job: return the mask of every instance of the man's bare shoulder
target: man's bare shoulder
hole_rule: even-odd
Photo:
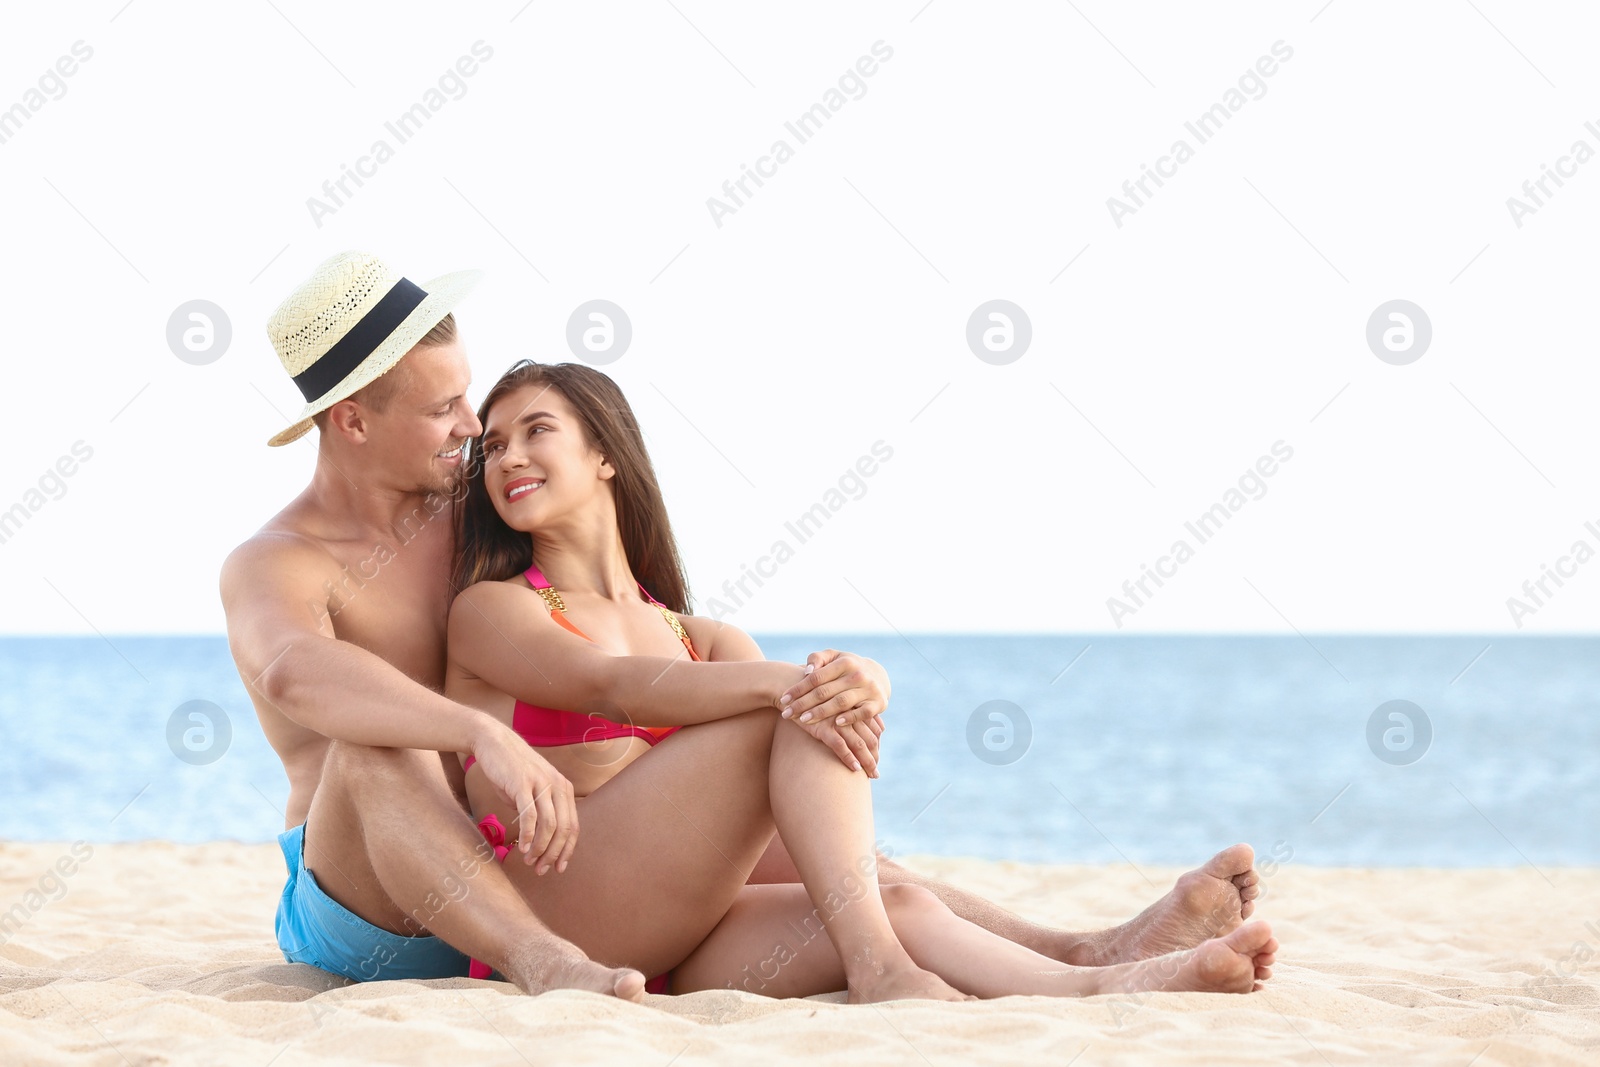
[[[288,575],[317,575],[337,565],[326,544],[286,509],[231,551],[222,564],[221,580],[224,596],[233,588],[245,588]]]

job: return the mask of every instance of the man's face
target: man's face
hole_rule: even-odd
[[[472,375],[465,351],[459,342],[441,346],[415,347],[403,359],[405,380],[382,413],[367,411],[369,453],[400,482],[417,491],[454,495],[461,479],[465,439],[481,434],[481,427],[465,396]]]

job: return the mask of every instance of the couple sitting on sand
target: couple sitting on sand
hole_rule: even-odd
[[[852,1001],[1086,994],[1163,989],[1250,992],[1269,976],[1277,945],[1263,921],[1246,922],[1260,889],[1249,846],[1226,848],[1125,925],[1081,934],[1034,925],[980,898],[901,868],[875,849],[870,791],[890,689],[881,665],[830,649],[800,665],[765,660],[753,639],[733,626],[688,614],[687,586],[659,486],[631,409],[611,378],[584,365],[520,362],[495,384],[475,415],[466,400],[471,370],[451,312],[478,274],[451,274],[419,287],[367,254],[345,253],[324,262],[267,324],[281,360],[308,402],[298,421],[268,442],[280,446],[318,428],[317,460],[309,487],[228,557],[220,579],[232,655],[291,784],[283,846],[289,874],[275,923],[284,956],[357,980],[499,974],[528,992],[577,987],[623,998],[731,987],[780,998],[847,990]]]

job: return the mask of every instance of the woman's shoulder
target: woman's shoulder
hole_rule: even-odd
[[[688,634],[696,652],[705,660],[748,660],[765,658],[756,642],[742,630],[727,621],[674,612]]]
[[[526,606],[525,596],[536,595],[535,591],[522,574],[507,579],[479,581],[461,590],[453,599],[450,610],[452,619],[462,611],[470,609],[480,613],[504,610],[515,610]]]

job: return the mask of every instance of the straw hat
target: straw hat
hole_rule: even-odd
[[[328,259],[275,310],[266,328],[282,364],[307,401],[296,422],[267,441],[270,446],[280,446],[297,440],[313,426],[312,416],[347,398],[388,371],[478,283],[482,273],[473,269],[444,275],[421,287],[394,272],[376,256],[350,250]]]

